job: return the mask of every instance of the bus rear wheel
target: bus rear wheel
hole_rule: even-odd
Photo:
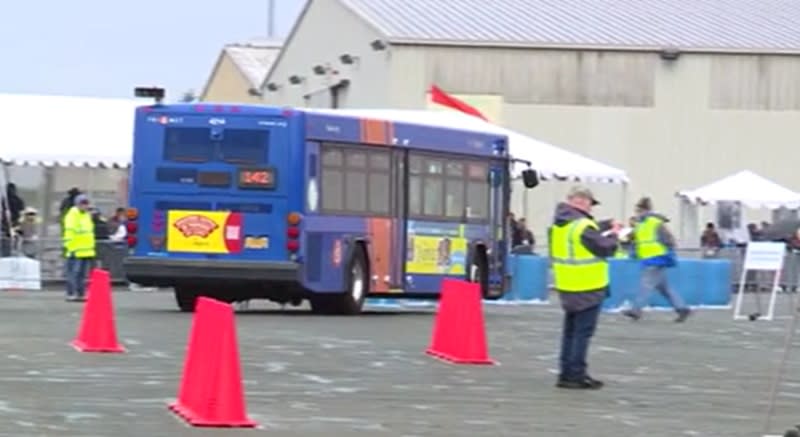
[[[197,294],[186,287],[175,287],[174,292],[175,297],[178,308],[183,312],[192,312],[194,311],[197,298]]]
[[[348,289],[344,292],[332,294],[321,294],[310,297],[310,301],[312,312],[324,314],[356,315],[361,313],[367,295],[369,291],[369,280],[370,276],[368,266],[364,252],[360,247],[354,253],[345,272],[347,285]]]

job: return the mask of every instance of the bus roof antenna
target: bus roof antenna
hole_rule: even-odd
[[[156,87],[135,87],[135,97],[140,98],[153,98],[156,104],[161,104],[165,96],[165,92],[164,88]]]

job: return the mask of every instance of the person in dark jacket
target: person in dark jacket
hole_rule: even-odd
[[[591,214],[592,207],[599,203],[588,188],[575,187],[570,192],[565,203],[557,204],[553,225],[550,229],[550,252],[553,265],[555,288],[559,295],[564,315],[560,357],[560,373],[556,387],[572,389],[600,389],[604,383],[589,376],[586,362],[590,340],[595,333],[603,300],[608,296],[609,286],[608,258],[613,257],[618,247],[618,234],[622,228],[621,223],[614,221],[608,230],[602,231]]]
[[[14,228],[18,225],[22,212],[25,208],[25,203],[22,198],[18,195],[16,186],[13,182],[6,185],[6,197],[0,209],[0,228],[2,228],[2,232],[0,235],[0,255],[6,257],[11,255],[11,251],[14,232]]]

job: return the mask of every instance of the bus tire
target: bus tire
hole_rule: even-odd
[[[178,308],[183,312],[192,312],[194,311],[197,298],[197,294],[190,290],[185,287],[175,287],[174,292],[175,297]]]
[[[469,268],[467,271],[467,281],[474,283],[480,284],[481,296],[486,299],[489,295],[489,274],[488,257],[485,248],[482,246],[476,246],[473,250],[470,259]]]
[[[361,313],[367,295],[369,291],[369,281],[370,275],[364,250],[358,246],[349,260],[345,274],[345,283],[347,287],[346,291],[340,293],[330,294],[321,294],[311,297],[310,301],[312,312],[323,314],[352,315],[356,315]]]

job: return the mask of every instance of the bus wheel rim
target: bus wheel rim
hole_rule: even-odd
[[[355,264],[353,267],[351,272],[352,276],[351,291],[351,295],[355,301],[360,300],[363,295],[364,287],[364,282],[362,269],[359,264]]]

